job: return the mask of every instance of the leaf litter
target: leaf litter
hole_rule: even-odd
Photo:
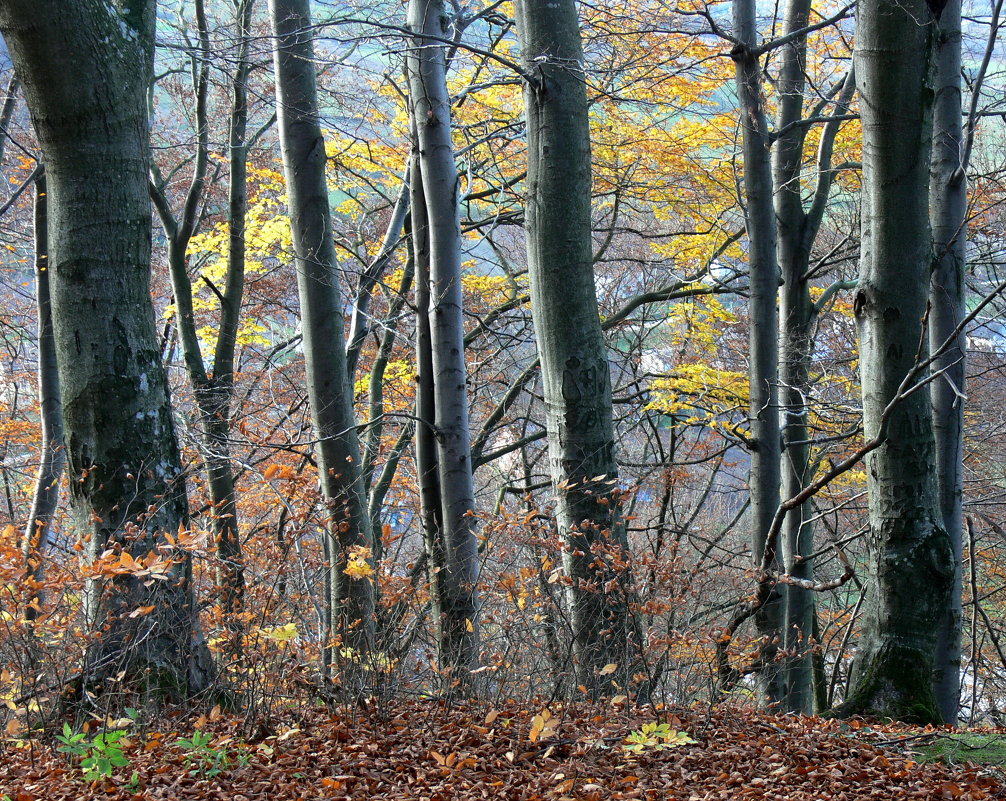
[[[193,799],[239,801],[310,801],[317,799],[413,799],[417,801],[474,801],[482,798],[515,801],[600,801],[604,799],[695,801],[762,799],[805,801],[884,799],[959,799],[965,801],[1006,798],[1006,783],[1000,768],[966,762],[925,762],[913,748],[918,740],[942,736],[938,730],[921,730],[873,723],[768,714],[751,709],[727,707],[667,711],[579,705],[446,705],[429,700],[292,713],[267,722],[220,715],[172,721],[175,730],[126,737],[122,750],[129,764],[109,779],[85,783],[78,764],[47,739],[6,738],[0,745],[0,799],[10,801]],[[193,754],[179,744],[201,731],[203,769],[193,769]]]

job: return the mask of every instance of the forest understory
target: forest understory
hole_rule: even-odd
[[[56,751],[51,741],[28,740],[4,744],[1,789],[11,801],[56,801],[85,798],[310,801],[317,799],[413,799],[417,801],[532,800],[660,799],[664,801],[694,801],[718,799],[856,800],[863,799],[1006,799],[1006,729],[957,730],[884,724],[857,718],[845,721],[767,713],[739,706],[666,710],[608,705],[497,706],[397,700],[393,704],[363,703],[346,708],[291,712],[265,721],[221,714],[164,716],[162,729],[130,732],[120,741],[124,761],[110,778],[86,782],[78,758]]]
[[[1006,57],[1002,0],[748,0],[230,0],[0,0],[0,466],[0,801],[96,798],[175,799],[779,799],[1006,798],[1006,728],[1006,696]]]

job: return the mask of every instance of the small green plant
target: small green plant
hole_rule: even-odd
[[[633,732],[628,735],[623,745],[623,750],[628,753],[641,753],[648,749],[661,750],[668,748],[676,747],[697,742],[686,733],[672,729],[668,723],[648,723],[643,725],[641,729]]]
[[[214,746],[212,734],[196,729],[190,738],[181,738],[176,743],[186,750],[185,761],[186,768],[194,775],[204,778],[211,778],[219,775],[235,766],[244,767],[249,763],[250,755],[240,747],[233,751],[224,743]]]
[[[74,732],[68,723],[64,723],[62,734],[56,737],[61,744],[58,750],[80,760],[80,766],[84,780],[88,782],[111,779],[117,768],[129,766],[129,761],[124,755],[121,741],[126,732],[122,730],[107,731],[97,734],[93,740],[89,740],[84,732]]]

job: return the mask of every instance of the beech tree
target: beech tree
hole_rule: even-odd
[[[324,539],[326,578],[323,666],[327,676],[332,659],[336,638],[357,657],[365,656],[372,646],[374,626],[374,596],[371,578],[372,535],[360,471],[360,452],[346,367],[345,334],[326,179],[326,154],[319,116],[309,0],[270,0],[269,8],[276,41],[274,53],[280,145],[286,175],[290,222],[293,236],[305,364],[319,478],[327,511],[327,533]]]
[[[550,472],[556,499],[556,519],[565,542],[563,552],[577,661],[575,672],[579,682],[596,691],[613,686],[628,687],[641,667],[639,633],[630,607],[633,591],[619,487],[612,419],[612,394],[607,351],[599,318],[593,268],[591,200],[591,151],[587,97],[579,23],[574,1],[521,0],[516,7],[523,68],[528,145],[526,236],[532,312],[543,383]],[[603,667],[617,664],[616,672]]]
[[[941,6],[921,1],[864,0],[859,4],[855,64],[863,128],[863,231],[859,286],[853,300],[859,334],[865,437],[883,441],[867,458],[870,529],[868,535],[868,592],[852,687],[840,713],[863,713],[909,721],[938,722],[942,720],[933,689],[933,663],[938,634],[946,616],[954,573],[953,551],[939,503],[937,468],[930,401],[927,391],[906,392],[917,379],[917,366],[927,353],[925,322],[933,242],[929,222],[929,171],[932,135],[932,56]]]
[[[411,169],[413,192],[411,202],[419,321],[417,325],[422,340],[428,337],[428,354],[420,341],[420,405],[417,432],[426,532],[428,564],[434,601],[434,614],[441,668],[476,669],[479,660],[478,553],[475,535],[475,520],[461,285],[461,233],[459,215],[459,184],[451,131],[451,102],[446,79],[447,14],[440,0],[411,0],[408,8],[409,48],[407,62],[414,153]]]
[[[184,361],[198,409],[214,538],[221,565],[217,580],[221,591],[221,606],[231,628],[239,629],[238,616],[243,602],[244,571],[233,464],[230,455],[230,434],[236,352],[245,274],[245,217],[247,210],[247,131],[248,123],[249,27],[255,0],[238,0],[235,5],[238,38],[232,83],[229,134],[230,168],[228,186],[228,244],[226,281],[222,290],[213,287],[220,299],[219,326],[209,370],[198,336],[187,250],[197,229],[206,199],[210,133],[209,102],[210,80],[210,44],[208,23],[203,1],[194,3],[199,47],[192,53],[195,103],[196,148],[192,176],[179,213],[172,209],[160,171],[153,165],[151,180],[151,194],[167,240],[168,264],[176,310],[174,317]]]
[[[54,332],[64,415],[71,502],[94,571],[85,605],[92,633],[81,684],[92,690],[106,677],[117,676],[151,692],[184,695],[205,688],[212,672],[193,603],[189,555],[172,548],[168,539],[188,524],[187,502],[164,369],[161,364],[149,292],[151,220],[147,180],[149,149],[146,98],[152,72],[155,19],[153,1],[0,2],[0,27],[18,73],[46,166],[49,203],[49,254]],[[139,576],[138,564],[157,570],[163,581]]]
[[[779,292],[779,378],[783,444],[781,486],[783,499],[798,495],[813,480],[811,402],[814,391],[811,376],[818,316],[835,292],[853,285],[835,281],[815,302],[811,293],[811,254],[825,215],[834,178],[833,155],[835,140],[855,90],[855,74],[851,71],[831,90],[834,97],[833,116],[823,127],[814,163],[816,178],[808,201],[804,197],[804,154],[809,126],[804,123],[807,81],[807,33],[812,5],[810,0],[791,0],[786,9],[781,38],[794,37],[780,50],[780,67],[776,85],[779,95],[772,159],[773,190],[781,286]],[[786,587],[782,639],[787,654],[781,700],[786,709],[809,713],[827,706],[812,678],[812,646],[816,620],[814,590],[794,583]],[[809,500],[788,513],[779,537],[785,574],[802,582],[814,583],[814,546],[813,511]],[[826,103],[820,102],[811,114],[819,116]]]
[[[731,53],[736,66],[736,82],[741,118],[745,219],[748,243],[749,305],[749,380],[751,532],[753,560],[759,571],[765,563],[776,573],[782,573],[782,555],[776,543],[769,542],[768,535],[780,498],[782,448],[779,414],[778,367],[778,338],[779,322],[777,299],[780,275],[777,257],[769,126],[762,95],[761,54],[757,47],[756,0],[733,0],[733,14],[736,43]],[[760,606],[755,615],[755,624],[762,639],[760,685],[767,702],[779,701],[784,695],[784,676],[774,663],[783,628],[786,586],[777,584],[770,574],[758,576]]]

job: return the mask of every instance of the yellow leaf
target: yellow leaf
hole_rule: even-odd
[[[374,570],[369,561],[371,554],[371,550],[365,546],[355,546],[350,548],[344,573],[352,578],[361,579],[373,575]]]
[[[531,728],[529,734],[529,740],[533,743],[548,739],[553,736],[558,728],[558,722],[546,708],[532,719]]]
[[[291,623],[267,629],[260,629],[261,633],[266,637],[280,643],[286,642],[299,636],[299,632],[296,623]]]
[[[604,676],[614,673],[618,666],[617,663],[609,663],[602,668],[599,672],[599,675]]]

